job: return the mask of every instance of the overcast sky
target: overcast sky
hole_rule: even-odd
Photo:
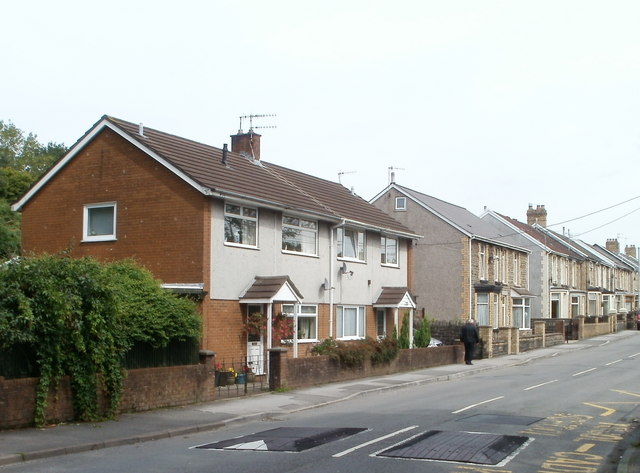
[[[3,44],[0,50],[0,118],[37,135],[42,144],[51,141],[71,145],[105,114],[220,147],[239,129],[239,115],[272,114],[277,116],[254,120],[254,126],[277,126],[262,129],[262,159],[330,180],[341,182],[367,200],[387,186],[390,166],[395,168],[396,182],[480,214],[485,207],[526,222],[527,205],[545,204],[552,230],[569,232],[587,242],[604,244],[607,238],[618,238],[622,247],[640,242],[640,2],[612,0],[517,0],[269,1],[80,1],[20,0],[2,4]]]

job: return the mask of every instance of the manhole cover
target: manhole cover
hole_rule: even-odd
[[[461,432],[428,431],[376,454],[385,457],[470,463],[485,465],[498,465],[513,454],[529,440],[528,437],[503,435],[487,433]]]
[[[482,423],[500,424],[519,425],[529,425],[544,419],[545,418],[523,416],[499,415],[483,414],[472,415],[458,420],[459,421],[468,421]]]
[[[295,427],[283,427],[217,442],[201,445],[194,447],[200,449],[246,450],[263,451],[277,451],[298,452],[353,435],[367,429],[365,428],[317,428]]]

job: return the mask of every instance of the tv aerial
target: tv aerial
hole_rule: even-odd
[[[394,183],[395,181],[395,170],[405,170],[405,168],[402,168],[391,166],[389,167],[388,168],[388,184]]]
[[[338,178],[340,185],[341,183],[342,185],[341,180],[342,175],[346,174],[350,174],[358,172],[356,171],[339,171],[338,174]]]
[[[242,134],[243,132],[242,130],[243,120],[249,120],[249,132],[251,132],[255,129],[274,128],[278,127],[275,125],[253,126],[253,119],[258,118],[265,118],[276,117],[276,114],[251,114],[249,115],[244,115],[239,117],[239,133],[237,134]]]

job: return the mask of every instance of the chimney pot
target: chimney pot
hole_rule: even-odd
[[[261,136],[250,129],[248,133],[240,133],[231,136],[231,150],[235,153],[246,153],[251,156],[255,160],[260,161],[260,140]]]
[[[607,250],[613,252],[611,253],[619,254],[620,252],[620,247],[617,238],[609,238],[611,239],[607,239],[606,244],[605,246]]]

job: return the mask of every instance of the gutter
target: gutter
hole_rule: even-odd
[[[472,234],[469,238],[468,266],[468,270],[469,274],[468,273],[469,285],[469,310],[468,319],[472,319],[472,301],[473,297],[472,286],[472,271],[471,273],[472,265],[472,241],[476,238]]]
[[[329,284],[330,298],[329,305],[330,303],[329,332],[329,337],[333,337],[334,329],[334,290],[335,292],[334,281],[335,266],[336,252],[334,238],[334,231],[338,228],[346,224],[346,219],[341,219],[343,220],[339,223],[330,227],[330,267]]]

